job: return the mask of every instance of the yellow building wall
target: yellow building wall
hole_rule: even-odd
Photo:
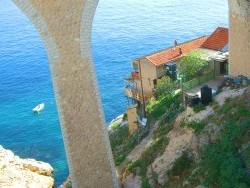
[[[163,66],[156,67],[157,78],[159,79],[160,78],[164,76],[165,74],[166,76],[166,66],[165,65],[161,65]]]
[[[138,129],[137,116],[137,110],[136,106],[134,106],[129,108],[128,107],[127,112],[128,123],[129,129],[129,134],[131,135]]]
[[[142,79],[142,83],[144,94],[146,94],[153,91],[154,87],[154,83],[153,82],[157,77],[156,72],[156,68],[152,63],[145,59],[146,60],[140,60],[140,66],[141,70],[139,70],[141,74]],[[138,90],[141,91],[142,91],[141,82],[140,80],[135,80],[136,85]],[[138,60],[137,63],[139,64]]]

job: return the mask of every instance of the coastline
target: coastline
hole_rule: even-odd
[[[0,144],[0,174],[1,172],[0,181],[0,187],[25,187],[48,188],[52,188],[55,186],[55,182],[53,178],[52,177],[54,170],[50,164],[41,161],[37,161],[34,159],[23,159],[16,155],[10,150],[3,148]]]

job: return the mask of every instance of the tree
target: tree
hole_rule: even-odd
[[[164,94],[168,94],[172,92],[174,88],[174,83],[172,79],[168,76],[163,76],[162,78],[157,81],[157,85],[155,90],[158,97],[161,96],[166,95]]]
[[[208,62],[203,58],[201,53],[197,51],[193,51],[182,57],[177,63],[178,71],[179,75],[183,75],[186,80],[187,81],[192,79],[196,77],[202,70],[207,64],[208,66]]]

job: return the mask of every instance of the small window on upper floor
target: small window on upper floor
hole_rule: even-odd
[[[139,70],[139,66],[138,63],[133,62],[133,69],[135,70]]]
[[[153,82],[153,83],[155,87],[157,83],[157,79],[154,79]]]

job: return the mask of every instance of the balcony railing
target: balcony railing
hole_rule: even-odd
[[[130,98],[132,98],[136,100],[141,102],[145,102],[154,97],[153,93],[154,92],[144,93],[144,97],[142,97],[142,92],[133,87],[129,86],[127,86],[124,91],[124,95]]]
[[[140,79],[140,76],[138,72],[131,72],[131,75],[133,79]]]
[[[130,82],[134,82],[135,79],[140,79],[140,74],[137,72],[131,72],[131,75],[128,76],[123,79]]]

